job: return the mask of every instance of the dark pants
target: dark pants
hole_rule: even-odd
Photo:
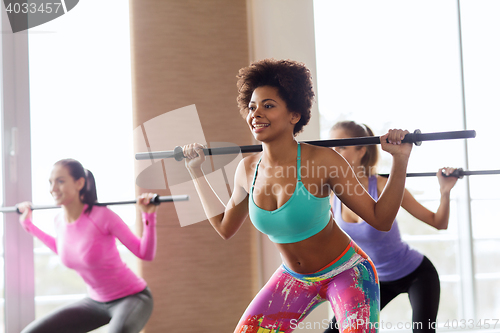
[[[428,258],[424,256],[422,263],[410,274],[398,280],[387,282],[380,281],[380,291],[381,309],[397,296],[402,293],[407,293],[412,307],[413,313],[412,319],[413,323],[413,333],[435,333],[435,324],[439,305],[440,291],[440,284],[438,274],[433,264]],[[334,317],[328,328],[324,333],[338,333],[337,324]]]
[[[21,333],[83,333],[91,331],[109,323],[109,333],[136,333],[140,332],[147,322],[153,310],[153,299],[148,286],[143,291],[109,302],[98,302],[87,297],[79,301],[57,309],[46,316],[29,324]]]

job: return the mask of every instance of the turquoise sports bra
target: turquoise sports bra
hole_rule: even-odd
[[[298,177],[296,186],[294,192],[288,201],[276,210],[270,211],[262,209],[255,204],[253,197],[254,188],[258,170],[262,157],[257,164],[249,197],[249,215],[252,222],[257,229],[268,236],[270,240],[276,243],[292,243],[301,241],[310,237],[318,233],[325,228],[331,218],[331,214],[330,197],[319,198],[314,196],[306,189],[301,180],[300,170],[301,170],[301,148],[299,142],[297,150],[297,165]]]

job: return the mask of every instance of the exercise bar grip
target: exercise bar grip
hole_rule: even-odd
[[[404,143],[412,143],[418,146],[424,141],[474,138],[477,133],[473,130],[469,130],[445,132],[427,133],[422,133],[417,129],[412,133],[408,133],[402,141]],[[306,141],[302,143],[327,147],[370,145],[380,144],[380,137],[364,137],[341,139]],[[262,145],[249,145],[245,146],[241,146],[210,148],[203,148],[204,155],[220,155],[227,154],[250,153],[254,153],[262,151]],[[178,162],[185,158],[182,151],[182,147],[178,146],[172,151],[165,151],[138,153],[135,156],[136,160],[158,159],[167,158],[175,158]]]
[[[409,177],[429,177],[436,176],[436,172],[424,172],[420,173],[407,173],[406,175],[407,179]],[[441,174],[445,177],[450,177],[463,178],[464,174],[464,172],[462,168],[458,168],[448,175],[444,173]],[[389,174],[380,174],[378,175],[387,178],[389,177]]]
[[[464,170],[461,168],[457,168],[449,175],[442,174],[446,177],[450,177],[463,178],[464,176],[479,175],[500,175],[500,170],[488,170],[470,171]],[[408,173],[407,172],[406,177],[417,177],[436,176],[436,172],[423,172],[421,173]],[[389,177],[389,174],[379,174],[379,176],[385,177]]]
[[[189,195],[183,195],[163,196],[159,196],[156,194],[152,199],[151,204],[158,205],[163,202],[184,201],[189,200]],[[98,206],[120,205],[127,204],[134,204],[138,201],[135,198],[134,200],[122,201],[96,203],[93,205]],[[33,205],[30,210],[39,210],[61,208],[57,205]],[[0,213],[5,213],[16,212],[21,215],[21,213],[16,205],[12,207],[0,207]]]

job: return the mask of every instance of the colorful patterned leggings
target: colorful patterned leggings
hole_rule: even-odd
[[[237,326],[234,333],[288,333],[300,327],[300,322],[316,307],[321,303],[329,300],[342,332],[346,333],[357,332],[367,332],[374,333],[378,332],[379,315],[380,311],[378,278],[373,264],[368,257],[352,240],[342,254],[331,263],[317,273],[307,274],[299,274],[292,271],[283,264],[278,269],[249,305]]]

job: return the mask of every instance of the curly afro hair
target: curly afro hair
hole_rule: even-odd
[[[239,70],[237,85],[239,94],[237,98],[238,106],[240,110],[240,114],[245,118],[248,114],[248,106],[254,90],[259,87],[266,86],[277,87],[279,96],[286,102],[287,107],[290,111],[299,113],[301,118],[294,128],[294,136],[302,131],[304,126],[308,123],[311,117],[311,109],[315,96],[313,89],[312,78],[309,69],[302,63],[290,60],[263,59]]]

